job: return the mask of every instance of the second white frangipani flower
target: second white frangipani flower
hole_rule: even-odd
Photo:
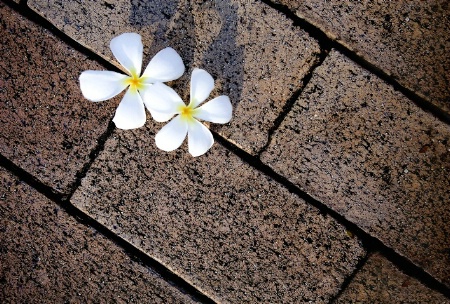
[[[125,69],[129,75],[122,74],[111,71],[94,71],[90,70],[82,72],[80,76],[80,86],[83,96],[87,99],[96,102],[107,100],[117,95],[126,88],[129,87],[117,109],[113,121],[118,129],[132,129],[140,127],[144,125],[146,120],[146,115],[143,101],[141,95],[150,87],[157,82],[159,86],[165,86],[162,82],[172,81],[183,75],[185,69],[181,58],[175,50],[169,47],[162,50],[155,55],[141,75],[143,51],[143,46],[140,35],[135,33],[125,33],[112,39],[110,45],[111,50],[114,56]]]
[[[207,99],[214,87],[214,81],[211,75],[205,71],[200,69],[194,69],[191,76],[190,101],[187,106],[175,91],[167,86],[157,83],[150,87],[143,94],[143,99],[146,106],[153,113],[159,113],[152,118],[160,122],[168,121],[175,115],[173,119],[156,134],[155,140],[157,147],[165,151],[171,151],[177,149],[183,142],[187,134],[188,137],[188,145],[189,153],[194,157],[199,156],[205,153],[210,149],[214,142],[213,136],[207,127],[196,119],[199,119],[215,123],[223,124],[229,122],[232,116],[232,106],[227,96],[219,96],[205,103],[199,107],[198,106]]]

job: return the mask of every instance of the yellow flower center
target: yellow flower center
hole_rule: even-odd
[[[134,90],[139,90],[143,88],[144,82],[144,78],[143,77],[139,77],[137,74],[133,73],[132,72],[132,76],[125,79],[125,83],[130,86],[131,89]]]
[[[198,110],[194,108],[190,105],[186,106],[187,105],[181,105],[178,110],[182,118],[188,120],[192,120],[194,116],[197,111]]]

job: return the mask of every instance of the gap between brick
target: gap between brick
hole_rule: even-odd
[[[266,143],[257,153],[258,159],[264,151],[265,152],[268,147],[271,144],[274,132],[279,128],[281,124],[284,120],[303,91],[308,83],[309,83],[313,75],[316,68],[320,66],[328,55],[330,49],[326,48],[321,48],[320,53],[316,57],[315,63],[311,67],[309,71],[302,80],[302,84],[300,88],[292,94],[292,95],[287,101],[283,107],[281,112],[275,120],[272,127],[268,130],[268,138]]]

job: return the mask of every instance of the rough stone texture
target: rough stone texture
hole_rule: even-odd
[[[65,193],[69,191],[71,185],[75,180],[76,174],[89,160],[89,153],[96,145],[96,140],[104,133],[118,103],[118,99],[109,102],[93,104],[82,97],[78,83],[78,77],[82,70],[101,68],[98,64],[72,49],[50,33],[16,13],[0,2],[0,75],[0,153],[56,190]]]
[[[186,100],[188,96],[188,82],[192,68],[197,67],[207,69],[216,79],[216,89],[211,96],[222,94],[230,96],[234,109],[234,118],[230,123],[224,126],[213,124],[212,128],[250,153],[257,153],[267,142],[268,132],[292,93],[300,88],[302,80],[317,60],[320,50],[317,43],[302,30],[292,26],[291,21],[273,9],[258,1],[236,1],[230,0],[210,1],[168,0],[146,1],[111,0],[107,1],[73,1],[67,2],[40,0],[27,1],[31,7],[48,19],[68,35],[112,61],[112,55],[109,49],[109,42],[113,37],[125,32],[139,32],[143,38],[145,55],[144,66],[149,61],[150,57],[163,47],[170,45],[179,51],[187,67],[187,72],[184,78],[175,82],[174,87]]]
[[[151,270],[131,260],[121,249],[94,230],[78,223],[55,204],[4,170],[0,168],[0,297],[3,303],[128,303],[194,303],[192,299],[183,294],[158,276]]]
[[[450,41],[448,37],[450,30],[450,3],[446,0],[420,1],[422,0],[404,1],[343,1],[339,0],[323,1],[308,0],[304,1],[286,0],[275,0],[274,2],[285,4],[300,17],[312,23],[324,31],[330,37],[337,40],[356,52],[374,65],[396,78],[400,83],[446,111],[450,113],[450,56]]]
[[[450,287],[450,205],[450,127],[419,108],[391,87],[338,52],[332,51],[315,73],[311,80],[274,136],[266,152],[261,155],[262,160],[308,193],[383,241],[386,245],[412,260]]]
[[[334,303],[437,303],[444,304],[450,302],[445,296],[428,288],[415,279],[403,273],[386,259],[376,252],[372,255],[364,266],[357,274],[350,284]]]
[[[154,143],[153,126],[149,123],[145,128],[126,132],[119,130],[106,143],[105,150],[101,153],[72,199],[75,205],[128,241],[141,248],[219,303],[297,303],[310,300],[316,303],[323,303],[338,291],[343,281],[353,270],[358,261],[365,253],[358,240],[348,236],[345,228],[262,174],[252,168],[218,143],[204,156],[193,159],[187,152],[186,143],[177,151],[169,153],[158,150]]]

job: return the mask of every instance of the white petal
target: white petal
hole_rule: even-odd
[[[142,76],[148,78],[145,82],[164,82],[171,81],[177,79],[183,75],[185,68],[182,60],[178,53],[172,48],[168,47],[158,52],[152,59],[145,70]]]
[[[142,97],[147,109],[169,115],[172,114],[172,116],[177,113],[179,106],[184,105],[183,101],[177,93],[171,88],[160,82],[158,82],[151,85],[145,85],[143,89],[140,90]]]
[[[140,76],[142,65],[143,50],[143,46],[140,35],[135,33],[125,33],[121,35],[112,39],[110,43],[110,47],[112,52],[115,57],[124,68],[132,75]]]
[[[179,117],[181,116],[177,116],[166,125],[156,134],[155,139],[156,144],[159,149],[166,151],[172,151],[178,148],[183,142],[185,138],[188,129],[187,122]]]
[[[207,127],[206,127],[201,123],[194,119],[193,121],[188,123],[188,142],[189,152],[192,156],[196,157],[201,155],[205,153],[210,149],[214,142],[213,136]]]
[[[127,85],[124,81],[128,76],[118,73],[110,71],[95,71],[89,70],[81,73],[79,78],[81,91],[85,98],[91,101],[103,101],[111,98],[115,96],[125,89]]]
[[[141,97],[138,92],[133,90],[129,89],[124,96],[117,109],[113,121],[118,129],[132,129],[141,127],[145,124],[146,118],[145,108],[143,103]]]
[[[191,102],[194,108],[203,102],[210,94],[214,87],[214,82],[213,78],[209,73],[204,70],[200,69],[194,69],[192,73],[191,80],[190,94]]]
[[[175,114],[169,113],[170,114],[158,112],[147,108],[149,111],[153,119],[158,122],[165,122],[170,120]]]
[[[211,122],[216,123],[222,123],[220,124],[226,123],[230,121],[232,116],[232,106],[230,101],[227,96],[219,96],[206,103],[197,109],[195,116],[197,118]]]

